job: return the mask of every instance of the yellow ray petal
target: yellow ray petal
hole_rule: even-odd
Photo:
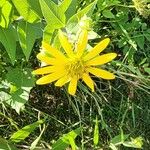
[[[68,89],[69,94],[74,95],[75,95],[77,87],[77,81],[78,81],[76,76],[74,76],[71,80],[69,84]]]
[[[107,38],[101,41],[93,48],[91,50],[87,55],[85,55],[84,59],[85,61],[90,60],[90,59],[95,57],[96,56],[106,48],[110,41],[110,40],[111,39]]]
[[[53,66],[49,66],[47,67],[40,68],[38,69],[33,71],[32,73],[35,74],[46,74],[51,73],[56,71],[58,67]]]
[[[82,56],[83,53],[87,45],[88,37],[88,31],[84,29],[83,29],[80,34],[79,37],[76,48],[77,55],[80,56],[78,57]]]
[[[65,72],[60,71],[59,73],[58,71],[51,74],[47,75],[46,75],[37,80],[36,83],[37,84],[41,85],[50,83],[57,80],[66,74],[65,73]]]
[[[83,80],[86,84],[88,86],[91,88],[92,92],[94,92],[94,82],[91,78],[87,73],[84,73],[82,77]]]
[[[58,58],[64,60],[66,59],[65,55],[58,50],[54,48],[47,43],[46,44],[43,40],[42,44],[42,48],[47,52],[51,54],[50,55],[54,56],[52,57]]]
[[[92,66],[101,65],[107,63],[115,58],[117,55],[116,53],[109,53],[107,54],[103,54],[105,55],[98,56],[86,62],[88,63],[85,64],[90,65],[94,65]]]
[[[61,30],[59,30],[58,35],[61,45],[67,54],[68,56],[72,56],[73,54],[73,52],[72,47],[67,38]]]
[[[91,67],[86,70],[88,71],[92,74],[98,77],[100,77],[104,79],[109,79],[107,80],[111,79],[114,79],[115,77],[115,75],[114,74],[102,69]]]
[[[59,65],[64,64],[68,61],[67,60],[63,60],[50,57],[49,57],[46,55],[42,53],[38,53],[37,56],[37,57],[40,61],[44,62],[49,65]]]
[[[50,65],[54,65],[56,61],[56,59],[54,58],[49,57],[41,53],[39,53],[38,52],[37,57],[40,61],[45,62],[45,63]]]
[[[61,78],[55,83],[55,86],[57,86],[61,87],[65,84],[70,81],[70,77],[69,79],[68,76],[65,76]]]

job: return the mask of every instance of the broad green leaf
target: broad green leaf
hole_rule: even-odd
[[[10,19],[12,11],[12,6],[10,2],[8,1],[6,1],[2,6],[2,8],[0,8],[0,26],[4,28],[8,28],[9,22],[10,24],[10,21],[11,17]]]
[[[65,150],[68,146],[69,148],[69,143],[64,142],[61,138],[57,140],[55,144],[52,145],[52,149],[55,150],[63,150],[61,149]]]
[[[43,36],[43,40],[48,43],[50,43],[53,35],[54,30],[55,30],[53,26],[50,25],[52,24],[48,24],[44,29]]]
[[[137,33],[133,35],[135,36],[134,39],[135,41],[140,48],[140,49],[144,49],[145,39],[143,34],[139,34]]]
[[[43,16],[41,9],[41,7],[39,1],[40,0],[28,0],[29,5],[32,9],[35,13],[36,12],[37,15],[42,18]]]
[[[66,11],[69,7],[72,1],[73,0],[62,0],[64,1],[60,4],[59,8],[65,13]]]
[[[9,94],[9,98],[8,96],[7,99],[5,101],[7,104],[11,106],[11,108],[15,109],[18,114],[20,114],[20,111],[24,109],[24,104],[28,101],[29,97],[29,93],[31,89],[32,88],[24,88],[20,89],[21,88],[17,89],[18,90],[12,92],[12,93]]]
[[[3,7],[4,3],[5,5],[6,0],[0,0],[0,8]]]
[[[59,150],[66,149],[70,144],[72,148],[74,150],[76,150],[74,148],[76,147],[75,140],[76,137],[80,134],[80,130],[82,129],[78,128],[74,130],[73,130],[67,134],[64,135],[57,140],[56,143],[53,144],[52,147],[53,150]]]
[[[123,135],[123,138],[121,134],[118,135],[111,139],[111,143],[115,145],[121,144],[123,142],[129,137],[129,134],[127,134]]]
[[[98,144],[99,140],[99,126],[97,116],[96,118],[95,126],[94,130],[94,134],[93,141],[95,146]]]
[[[150,68],[144,68],[144,71],[148,73],[150,76]]]
[[[42,37],[41,23],[31,24],[27,22],[23,21],[19,23],[18,28],[18,35],[20,44],[24,54],[25,55],[27,60],[28,60],[34,44],[36,39]]]
[[[20,69],[22,68],[9,68],[8,73],[6,75],[6,80],[10,83],[18,88],[29,87],[33,87],[35,84],[34,80],[35,82],[35,80],[32,75],[32,73],[31,75],[32,70],[28,68]]]
[[[40,18],[35,10],[33,10],[33,9],[29,3],[28,0],[22,0],[24,1],[20,0],[12,0],[12,1],[20,15],[23,16],[24,19],[30,23],[32,23],[38,21]]]
[[[104,10],[102,13],[104,17],[109,18],[115,18],[115,17],[111,11],[109,10]]]
[[[74,15],[68,20],[67,24],[72,24],[73,23],[77,24],[80,19],[85,15],[87,14],[87,16],[90,16],[92,13],[97,2],[97,0],[96,0],[90,4],[83,9],[78,12]]]
[[[14,109],[15,109],[18,114],[20,113],[20,109],[21,111],[24,107],[24,104],[28,101],[29,97],[29,94],[31,89],[34,85],[35,80],[32,76],[31,74],[31,70],[29,69],[24,69],[14,68],[16,69],[12,69],[8,70],[6,77],[7,82],[10,84],[9,89],[10,87],[10,91],[6,94],[6,92],[4,96],[3,97],[3,101],[7,103],[9,105]]]
[[[11,25],[9,28],[5,29],[0,27],[0,42],[2,43],[6,50],[11,60],[12,64],[14,64],[16,56],[16,44],[17,36],[16,31]]]
[[[65,20],[66,20],[64,12],[52,1],[48,0],[40,0],[40,4],[41,6],[42,12],[47,23],[47,24],[51,24],[52,27],[56,29],[60,28],[65,26]]]
[[[0,150],[18,150],[15,146],[6,140],[0,137]]]
[[[26,138],[30,135],[30,133],[34,131],[39,125],[44,123],[44,121],[42,120],[40,120],[32,124],[26,126],[14,133],[10,138],[10,140],[16,143],[17,143],[24,140]]]
[[[143,31],[143,33],[144,35],[149,42],[150,42],[150,29],[149,29],[145,31]]]
[[[78,2],[78,0],[72,0],[70,5],[69,6],[69,7],[65,13],[67,19],[65,20],[67,20],[66,23],[68,21],[70,17],[72,17],[75,13],[76,15],[76,10]]]

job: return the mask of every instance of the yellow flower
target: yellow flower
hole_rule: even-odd
[[[118,55],[115,53],[110,53],[99,56],[99,53],[103,51],[106,48],[110,41],[109,37],[105,39],[100,42],[94,47],[89,51],[86,51],[86,48],[88,40],[88,34],[87,30],[82,30],[79,36],[77,44],[76,44],[74,48],[69,42],[67,38],[61,30],[60,29],[58,34],[61,45],[64,50],[65,53],[63,53],[48,44],[44,42],[42,42],[42,48],[45,53],[40,52],[37,56],[38,59],[47,64],[47,66],[33,71],[33,74],[44,75],[44,76],[39,79],[38,79],[36,83],[40,85],[47,84],[56,81],[54,86],[58,86],[61,87],[67,83],[69,82],[68,89],[69,94],[74,95],[75,95],[77,87],[77,83],[79,79],[82,79],[89,88],[93,91],[94,91],[94,81],[91,79],[90,74],[105,79],[114,79],[115,75],[114,74],[104,70],[96,67],[97,66],[104,64],[110,61],[116,57]]]

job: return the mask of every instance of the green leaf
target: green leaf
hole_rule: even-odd
[[[77,3],[78,5],[78,0],[72,0],[71,5],[70,3],[69,7],[65,13],[67,20],[68,21],[70,17],[71,17],[76,13]]]
[[[24,0],[22,3],[22,0],[12,0],[12,1],[20,15],[23,16],[24,19],[30,23],[37,22],[40,18],[36,11],[32,8],[28,1],[29,0]]]
[[[101,11],[108,7],[119,4],[121,2],[117,0],[98,0],[97,5],[98,7]]]
[[[78,12],[74,15],[68,20],[67,24],[75,23],[76,25],[78,23],[78,19],[79,21],[83,16],[87,14],[87,16],[90,16],[92,13],[97,2],[97,0],[96,0],[90,4],[83,9]]]
[[[60,4],[59,8],[65,13],[66,11],[69,7],[72,1],[73,0],[62,0],[64,1]]]
[[[40,120],[32,124],[26,126],[14,133],[10,138],[10,140],[16,143],[17,143],[24,140],[26,138],[30,135],[30,133],[34,131],[39,125],[44,123],[44,120]]]
[[[18,114],[20,113],[20,110],[24,108],[24,104],[28,101],[29,97],[29,94],[32,87],[34,86],[35,80],[32,76],[31,74],[31,70],[29,69],[22,69],[24,70],[17,68],[13,69],[11,68],[6,75],[6,80],[8,81],[10,90],[9,92],[4,94],[5,93],[0,93],[0,97],[1,96],[3,97],[3,101],[7,103],[9,105],[14,109],[15,109]]]
[[[6,50],[11,60],[12,64],[14,64],[16,56],[16,44],[17,36],[16,31],[11,25],[9,28],[5,29],[0,27],[0,42],[2,43]]]
[[[98,120],[96,116],[96,119],[94,131],[94,136],[93,141],[95,146],[98,144],[99,140],[99,129]]]
[[[134,139],[132,138],[131,137],[131,141],[127,142],[129,141],[123,143],[124,146],[128,147],[137,148],[141,149],[143,144],[142,140],[144,139],[142,137],[138,137]]]
[[[22,68],[13,68],[15,69],[9,68],[8,73],[6,75],[6,80],[13,85],[15,85],[17,88],[30,87],[30,88],[34,86],[35,84],[34,80],[35,82],[35,80],[32,75],[32,73],[31,75],[32,70],[28,68],[20,69]]]
[[[43,14],[47,23],[47,24],[51,24],[52,27],[56,29],[60,28],[65,26],[65,20],[66,20],[64,12],[57,6],[59,5],[57,5],[53,2],[49,0],[40,0],[40,3],[42,11]]]
[[[66,149],[69,145],[69,143],[64,142],[61,138],[57,140],[55,144],[52,145],[52,149],[55,150],[59,150]]]
[[[143,34],[139,34],[137,33],[133,36],[135,36],[134,39],[137,44],[138,45],[140,49],[144,49],[144,47],[145,39]]]
[[[3,7],[4,3],[5,5],[6,0],[0,0],[0,8]]]
[[[73,130],[67,134],[64,135],[57,140],[56,143],[53,144],[52,147],[53,150],[59,150],[66,149],[70,144],[72,148],[72,150],[75,150],[76,146],[75,141],[74,141],[78,134],[79,135],[80,134],[80,130],[82,129],[78,128],[74,130]]]
[[[0,150],[18,150],[15,146],[6,140],[0,137]]]
[[[147,30],[143,32],[145,37],[146,37],[146,38],[150,43],[150,30]],[[149,32],[148,33],[148,31],[149,31]]]
[[[10,19],[12,11],[12,6],[10,2],[8,1],[6,1],[2,6],[2,8],[0,8],[0,26],[4,28],[8,28],[9,22],[10,24],[10,21],[11,17]]]
[[[129,134],[125,134],[125,135],[120,134],[111,139],[111,143],[115,145],[121,144],[123,142],[129,137]],[[123,136],[123,137],[122,138],[122,136]]]
[[[20,44],[24,54],[25,55],[27,60],[28,60],[34,44],[36,39],[42,37],[41,23],[31,24],[27,22],[23,21],[19,23],[18,28],[18,35]]]
[[[53,35],[54,30],[55,30],[53,26],[50,25],[52,24],[48,24],[44,29],[43,36],[43,40],[48,43],[50,43]]]
[[[40,0],[28,0],[29,5],[32,9],[38,16],[42,18],[43,16],[41,8],[39,1]]]
[[[115,18],[115,17],[111,11],[109,10],[104,10],[102,13],[104,17],[109,18]]]
[[[150,68],[144,68],[144,71],[148,73],[150,76]]]

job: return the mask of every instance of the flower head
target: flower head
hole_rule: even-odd
[[[61,30],[60,29],[58,34],[61,45],[64,50],[64,53],[56,49],[48,44],[49,43],[42,42],[42,49],[46,52],[44,53],[40,52],[37,56],[38,59],[47,64],[47,66],[33,71],[34,74],[45,75],[38,79],[36,83],[40,85],[45,84],[47,84],[56,81],[54,86],[58,86],[61,87],[67,83],[69,83],[68,87],[68,91],[70,95],[75,95],[77,87],[77,83],[79,79],[82,79],[89,88],[93,91],[94,91],[94,82],[90,76],[90,74],[105,79],[114,79],[115,75],[114,74],[102,69],[98,68],[97,66],[104,64],[110,61],[116,57],[117,55],[116,53],[112,53],[104,54],[100,56],[99,53],[103,51],[106,48],[110,41],[109,37],[105,39],[100,42],[94,47],[89,51],[86,51],[86,48],[88,40],[88,34],[87,30],[83,29],[80,34],[78,40],[78,41],[74,48],[71,43],[70,44],[67,38]]]

